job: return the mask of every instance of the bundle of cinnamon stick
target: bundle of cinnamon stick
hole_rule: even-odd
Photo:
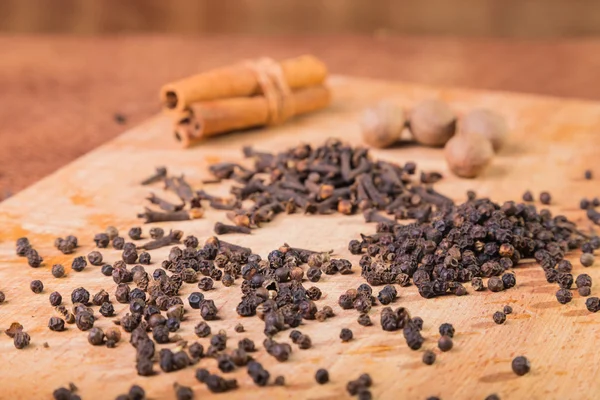
[[[300,57],[284,60],[280,62],[267,58],[245,61],[234,65],[213,70],[186,78],[163,86],[160,95],[165,111],[173,117],[175,137],[185,148],[208,137],[232,131],[262,126],[279,124],[294,116],[325,108],[330,103],[330,92],[324,85],[327,74],[326,65],[314,56],[306,55]]]

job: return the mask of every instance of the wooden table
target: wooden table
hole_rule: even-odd
[[[147,36],[83,37],[73,36],[5,36],[0,36],[0,199],[13,194],[156,113],[159,108],[157,90],[167,81],[246,58],[264,55],[281,58],[309,52],[323,58],[334,73],[435,85],[524,92],[600,100],[600,86],[594,84],[600,65],[600,39],[586,39],[527,41],[519,40],[392,36],[262,37],[212,36],[193,37]],[[118,112],[124,114],[129,122],[125,127],[114,122],[113,115]]]
[[[224,136],[183,152],[172,140],[169,120],[157,116],[75,161],[0,205],[0,289],[6,293],[7,301],[0,306],[0,326],[4,329],[13,321],[20,321],[33,338],[30,347],[18,351],[4,334],[0,338],[2,397],[48,399],[52,390],[73,381],[85,399],[113,398],[134,383],[141,384],[152,399],[173,398],[172,383],[177,382],[194,387],[197,398],[208,398],[208,390],[194,379],[194,367],[149,378],[137,377],[134,367],[135,350],[128,344],[128,333],[116,349],[89,346],[86,335],[70,324],[66,332],[52,332],[45,326],[52,312],[47,295],[58,289],[68,305],[71,290],[82,285],[93,293],[103,288],[114,294],[115,284],[92,265],[79,273],[69,270],[72,258],[92,251],[92,236],[112,224],[124,232],[139,222],[134,215],[141,210],[149,188],[137,184],[157,165],[168,165],[172,173],[184,173],[195,187],[208,176],[206,168],[211,162],[240,159],[240,146],[255,144],[261,149],[279,150],[299,142],[320,143],[327,136],[336,136],[355,145],[361,143],[355,115],[367,105],[383,97],[392,97],[408,107],[419,99],[436,96],[448,101],[460,113],[474,106],[488,106],[505,114],[513,130],[508,144],[485,173],[476,180],[458,180],[448,172],[439,149],[405,146],[372,152],[375,157],[402,162],[414,159],[422,170],[439,170],[446,176],[436,187],[460,202],[469,188],[498,201],[518,199],[525,190],[549,190],[553,196],[551,210],[571,217],[586,232],[592,228],[577,204],[582,196],[600,196],[597,180],[585,181],[582,172],[590,167],[599,178],[600,146],[593,146],[600,123],[599,103],[512,94],[447,89],[346,78],[333,78],[334,102],[329,109],[276,128]],[[420,351],[409,350],[400,332],[383,332],[379,325],[379,306],[370,311],[376,326],[362,327],[356,323],[357,311],[340,309],[336,302],[340,293],[365,281],[358,274],[327,276],[316,284],[325,293],[318,306],[331,305],[337,316],[324,323],[309,321],[300,328],[312,337],[314,348],[304,351],[294,346],[290,361],[281,364],[260,350],[255,356],[274,376],[285,375],[287,387],[256,388],[243,368],[227,375],[239,380],[240,389],[222,398],[301,398],[322,399],[345,398],[344,384],[364,372],[372,373],[374,399],[423,399],[434,394],[444,399],[482,399],[494,392],[504,399],[596,398],[600,360],[595,341],[600,335],[600,316],[587,312],[584,298],[575,294],[573,302],[561,306],[554,297],[556,286],[546,283],[541,267],[531,262],[516,267],[517,287],[500,293],[472,292],[463,297],[420,298],[415,287],[401,288],[395,307],[403,306],[424,319],[425,344]],[[365,225],[360,216],[282,216],[249,236],[231,235],[227,240],[249,247],[263,256],[286,241],[295,247],[330,249],[356,266],[359,257],[348,254],[347,241],[374,230],[373,225]],[[262,323],[257,317],[241,319],[234,311],[240,296],[238,283],[229,289],[219,284],[206,295],[217,303],[221,320],[209,323],[214,331],[226,328],[231,345],[246,336],[262,343]],[[450,321],[457,330],[454,349],[439,356],[433,367],[421,363],[422,350],[436,348],[438,325]],[[213,222],[225,219],[222,211],[208,210],[204,219],[162,225],[166,228],[179,228],[204,240],[212,234]],[[14,254],[14,240],[25,235],[45,259],[43,267],[34,270]],[[55,237],[76,234],[82,245],[74,255],[64,256],[52,247]],[[532,361],[531,373],[521,378],[512,373],[510,363],[516,355],[525,355]],[[191,341],[196,340],[192,327],[202,318],[191,308],[179,334]],[[508,303],[515,311],[501,327],[492,321],[492,314]],[[314,370],[323,367],[330,370],[331,383],[321,386],[314,384]],[[53,279],[49,267],[57,262],[67,266],[67,278]],[[341,344],[338,335],[342,326],[354,330],[355,340]],[[32,279],[42,279],[45,285],[43,294],[33,294],[28,287]],[[151,272],[168,253],[168,249],[153,250]],[[118,251],[101,250],[108,263],[119,259]],[[215,360],[203,359],[198,366],[217,372]],[[584,270],[597,282],[600,278],[598,266]],[[227,193],[227,183],[207,188],[212,192]],[[111,318],[98,318],[97,327],[112,327]],[[248,333],[234,333],[233,326],[242,321]],[[585,272],[573,254],[574,274]],[[185,298],[196,286],[185,284],[181,292]],[[124,315],[128,306],[114,303],[119,316]],[[284,331],[275,339],[289,341]]]

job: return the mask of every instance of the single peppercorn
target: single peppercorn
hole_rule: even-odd
[[[82,256],[80,256],[73,259],[72,264],[71,266],[73,271],[79,272],[83,271],[83,269],[87,266],[87,262],[85,258]]]
[[[61,278],[65,276],[65,270],[63,265],[59,264],[56,264],[52,266],[52,275],[56,278]]]
[[[306,275],[309,281],[313,282],[314,283],[319,281],[321,277],[322,273],[321,269],[319,268],[314,267],[310,267],[307,271]]]
[[[522,199],[522,200],[526,202],[530,202],[534,201],[534,198],[532,193],[530,192],[532,191],[527,191],[523,194]]]
[[[586,308],[591,312],[595,313],[599,311],[600,309],[600,299],[597,297],[589,297],[586,301]]]
[[[198,292],[192,292],[188,297],[188,302],[191,308],[195,309],[199,309],[200,307],[200,303],[204,300],[204,296],[202,293]]]
[[[584,178],[587,180],[591,180],[593,178],[593,174],[591,170],[590,171],[589,169],[584,172]]]
[[[103,258],[102,254],[97,251],[93,251],[88,254],[87,258],[91,265],[98,266],[102,264]]]
[[[221,280],[222,284],[226,287],[229,287],[233,285],[234,283],[234,279],[232,275],[228,274],[224,274]]]
[[[581,274],[577,276],[575,283],[577,288],[588,286],[586,287],[591,287],[592,285],[592,278],[587,274]]]
[[[489,290],[493,292],[499,292],[504,290],[504,285],[503,280],[499,277],[497,276],[493,276],[488,279],[487,285]]]
[[[98,248],[106,248],[108,245],[110,241],[109,236],[105,233],[100,233],[95,235],[93,240]]]
[[[531,366],[529,361],[526,357],[522,356],[518,356],[513,359],[511,364],[513,372],[518,375],[522,376],[526,374],[530,371]]]
[[[423,363],[427,365],[431,365],[435,362],[436,358],[436,354],[434,352],[430,350],[426,350],[423,354],[422,359]]]
[[[362,326],[371,326],[372,324],[372,322],[368,314],[360,314],[358,318],[357,319],[358,324]]]
[[[507,315],[512,313],[513,311],[512,307],[508,305],[504,306],[503,310],[504,314],[506,314]]]
[[[107,302],[106,302],[102,304],[99,310],[100,314],[105,317],[110,317],[114,315],[114,307],[111,303]]]
[[[285,386],[285,380],[284,376],[280,376],[282,375],[278,376],[274,379],[274,385],[281,386]]]
[[[142,231],[141,227],[133,227],[129,230],[128,235],[132,240],[140,240],[142,237]]]
[[[496,394],[492,394],[488,395],[485,399],[486,400],[500,400],[500,397]]]
[[[53,331],[63,331],[65,328],[65,321],[62,319],[58,317],[51,317],[49,320],[48,324],[48,328]]]
[[[315,378],[316,382],[320,384],[324,384],[328,382],[329,380],[329,374],[327,370],[325,369],[319,369],[316,371]]]
[[[350,329],[346,328],[343,328],[341,331],[339,336],[342,341],[343,342],[347,342],[353,339],[353,333]]]
[[[43,261],[43,259],[34,248],[28,248],[26,252],[26,256],[28,261],[28,263],[32,268],[36,268],[40,267]]]
[[[121,339],[121,332],[119,328],[115,327],[111,327],[105,330],[105,336],[107,340],[107,341],[111,341],[115,343],[118,343]]]
[[[200,290],[207,291],[211,290],[213,288],[214,282],[210,277],[205,277],[199,280],[198,287]]]
[[[62,302],[62,297],[60,293],[55,291],[50,294],[49,299],[50,304],[55,307],[60,305]]]
[[[453,345],[453,342],[451,337],[444,335],[443,334],[438,341],[438,347],[441,351],[446,352],[452,349]]]
[[[125,243],[125,239],[122,237],[116,236],[112,241],[113,248],[117,250],[123,250],[124,245]]]
[[[1,291],[0,292],[0,304],[4,302],[6,299],[6,298],[5,294]]]
[[[199,337],[206,337],[210,335],[211,333],[211,329],[209,325],[204,321],[200,321],[196,326],[194,330],[195,334]]]
[[[505,313],[501,311],[498,311],[493,314],[493,319],[496,324],[502,324],[506,321],[506,317]]]
[[[240,323],[238,323],[234,328],[235,332],[240,333],[244,332],[244,326]]]
[[[540,202],[545,205],[549,205],[551,202],[551,197],[550,193],[546,192],[541,192],[540,195]]]
[[[87,304],[89,303],[90,295],[88,291],[82,287],[81,287],[74,289],[71,295],[71,299],[72,303],[76,303]]]
[[[101,328],[94,327],[89,330],[88,337],[88,342],[91,344],[96,346],[101,345],[104,343],[104,339],[105,337],[104,333]]]
[[[580,263],[585,267],[589,267],[593,265],[595,260],[595,258],[593,254],[591,253],[583,253],[580,257]]]
[[[139,258],[138,260],[141,264],[148,265],[151,263],[151,255],[147,252],[144,251],[139,254]]]
[[[475,291],[481,291],[485,290],[485,287],[483,281],[481,277],[474,277],[473,279],[472,277],[471,284],[472,286]]]
[[[514,287],[516,284],[516,277],[514,273],[504,273],[501,278],[503,285],[504,289],[508,289]]]
[[[30,288],[34,293],[38,294],[42,292],[44,287],[43,283],[39,280],[32,280],[30,284]]]
[[[31,339],[29,334],[23,331],[17,331],[15,335],[13,340],[14,346],[18,349],[22,349],[28,346],[30,342]]]
[[[577,289],[580,296],[585,297],[589,296],[591,293],[591,288],[588,286],[582,286]]]
[[[447,337],[453,338],[455,334],[455,330],[452,324],[448,323],[442,323],[439,328],[439,332],[441,336],[449,336]]]
[[[565,288],[560,288],[556,293],[556,297],[559,303],[563,304],[567,304],[571,301],[573,296],[571,291]]]
[[[152,239],[159,239],[163,237],[164,237],[164,233],[165,233],[163,229],[159,227],[154,227],[149,230],[149,234]]]

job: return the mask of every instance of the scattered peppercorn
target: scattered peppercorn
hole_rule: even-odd
[[[204,291],[208,291],[212,289],[214,284],[214,282],[211,278],[207,277],[205,277],[201,279],[198,284],[198,288]]]
[[[512,369],[514,373],[520,376],[522,376],[526,374],[530,371],[530,363],[528,359],[526,357],[522,356],[518,356],[512,360]]]
[[[100,314],[105,317],[110,317],[114,315],[114,307],[111,303],[107,302],[106,302],[102,304],[99,310]]]
[[[341,331],[339,336],[342,341],[343,342],[347,342],[353,339],[353,333],[350,329],[346,328],[343,328]]]
[[[578,292],[580,296],[585,297],[589,296],[591,293],[591,288],[587,286],[583,286],[578,288]]]
[[[545,205],[549,205],[551,202],[551,197],[550,193],[546,192],[541,192],[540,195],[540,202]]]
[[[234,328],[235,332],[240,333],[244,332],[244,326],[240,323],[238,323]]]
[[[505,313],[501,311],[498,311],[493,314],[493,319],[496,324],[502,324],[506,321],[506,317]]]
[[[6,296],[5,296],[4,292],[0,291],[0,304],[4,302],[6,300]]]
[[[423,363],[427,365],[431,365],[435,362],[436,358],[436,354],[434,352],[430,350],[426,350],[423,354],[422,359]]]
[[[594,313],[599,311],[600,309],[600,299],[597,297],[589,297],[586,301],[586,307],[589,311]]]
[[[112,244],[114,249],[119,250],[123,250],[124,245],[125,243],[125,239],[122,237],[121,237],[118,236],[113,239],[112,240]]]
[[[580,257],[580,263],[585,267],[589,267],[593,265],[595,260],[595,258],[593,254],[591,253],[583,253]]]
[[[147,252],[144,251],[139,254],[139,258],[138,260],[140,264],[149,265],[151,262],[151,255]]]
[[[129,230],[128,235],[132,240],[140,240],[142,237],[142,231],[141,227],[133,227]]]
[[[41,293],[43,291],[44,287],[43,283],[39,280],[32,280],[30,284],[30,288],[32,291],[33,292],[37,294]]]
[[[371,326],[372,324],[372,322],[368,314],[360,314],[357,320],[358,324],[362,326]]]
[[[453,346],[453,342],[451,337],[444,335],[443,337],[442,335],[438,341],[438,347],[441,351],[445,352],[451,350]]]
[[[504,314],[506,314],[507,315],[512,313],[513,311],[512,307],[509,305],[505,305],[507,306],[504,306],[503,310]]]
[[[527,191],[523,194],[522,199],[523,201],[528,202],[533,202],[534,200],[533,193],[532,195],[531,191]]]
[[[439,328],[439,332],[441,336],[449,336],[447,337],[453,338],[455,334],[455,330],[452,324],[448,323],[442,323]]]
[[[65,276],[65,270],[63,265],[59,264],[56,264],[52,266],[52,271],[51,269],[52,275],[56,278],[60,278]]]
[[[567,304],[571,301],[573,296],[571,291],[565,288],[560,288],[556,293],[556,297],[559,303],[563,304]]]
[[[85,258],[83,256],[79,256],[73,259],[71,267],[73,271],[79,272],[83,271],[83,269],[87,266],[87,262]]]
[[[591,180],[593,178],[593,174],[591,170],[590,171],[589,169],[584,172],[584,178],[587,180]]]
[[[315,376],[315,380],[320,384],[324,384],[328,382],[329,380],[329,374],[327,370],[325,369],[318,369],[316,372]]]
[[[55,307],[61,304],[62,302],[62,297],[60,293],[55,291],[50,294],[49,299],[50,304]]]
[[[87,257],[91,265],[98,266],[102,264],[103,258],[102,254],[99,252],[97,251],[93,251],[89,253]]]
[[[211,333],[211,329],[209,325],[204,321],[200,321],[196,326],[194,330],[195,334],[199,337],[206,337],[210,335]]]
[[[28,346],[30,342],[31,339],[29,334],[23,331],[18,331],[14,336],[14,346],[18,349],[22,349]]]
[[[499,292],[503,290],[504,290],[504,285],[503,281],[500,277],[494,276],[493,276],[488,279],[487,285],[489,290],[493,292]]]
[[[53,331],[63,331],[65,328],[65,321],[62,319],[58,317],[51,317],[48,324],[48,328]]]
[[[99,328],[95,327],[89,330],[88,337],[88,342],[93,345],[95,345],[95,346],[104,344],[104,340],[105,336],[103,331]]]

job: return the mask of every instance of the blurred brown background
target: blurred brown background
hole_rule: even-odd
[[[399,34],[422,34],[499,37],[558,37],[600,34],[600,3],[596,0],[212,0],[203,1],[197,0],[1,0],[0,5],[0,30],[12,32],[31,32],[91,34],[134,32],[161,32],[191,34],[320,34],[338,33],[371,34],[375,32],[385,32]]]
[[[0,0],[0,199],[20,190],[58,168],[159,111],[158,88],[165,82],[246,58],[266,55],[278,59],[310,52],[322,58],[334,73],[438,85],[524,92],[600,100],[600,85],[596,84],[600,63],[600,1],[592,0],[193,0]],[[124,117],[117,122],[116,113]]]

